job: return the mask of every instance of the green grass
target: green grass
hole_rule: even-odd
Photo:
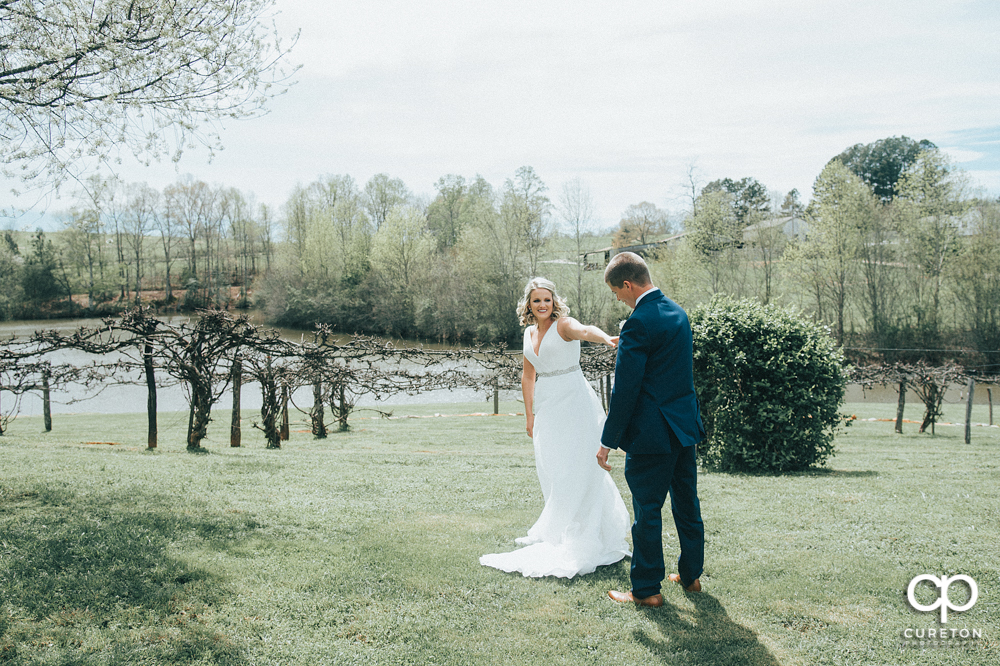
[[[849,405],[859,419],[837,439],[838,452],[825,470],[788,476],[749,476],[702,473],[700,490],[707,533],[705,593],[689,596],[673,585],[664,588],[667,604],[657,611],[617,605],[606,598],[607,589],[628,589],[627,561],[578,579],[527,579],[479,566],[480,554],[511,549],[542,508],[529,440],[523,433],[523,417],[503,415],[354,421],[352,430],[315,441],[299,424],[282,450],[265,450],[259,432],[246,430],[243,449],[228,448],[228,412],[218,412],[203,456],[183,451],[184,415],[163,415],[159,451],[146,452],[143,416],[55,416],[54,432],[43,434],[39,418],[17,419],[0,442],[0,664],[716,664],[994,664],[1000,657],[1000,618],[998,569],[1000,428],[975,428],[971,445],[963,444],[964,429],[941,425],[936,436],[893,433],[891,423],[859,420],[892,417],[895,405]],[[953,614],[949,627],[984,630],[976,648],[900,649],[902,630],[937,626],[931,614],[912,613],[905,602],[906,584],[919,573],[971,575],[979,584],[980,602],[965,614]],[[399,407],[397,415],[467,414],[488,409],[484,404]],[[613,456],[614,476],[628,503],[621,456]],[[668,560],[677,557],[672,525],[665,540]],[[521,405],[508,402],[500,411],[517,412]],[[977,408],[974,420],[986,421],[985,408]],[[945,420],[961,420],[951,406]]]

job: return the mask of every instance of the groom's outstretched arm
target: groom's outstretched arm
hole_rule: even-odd
[[[615,372],[615,380],[608,413],[601,439],[603,445],[609,448],[619,448],[623,436],[632,417],[642,385],[648,353],[646,328],[638,318],[633,316],[626,321],[619,338]]]

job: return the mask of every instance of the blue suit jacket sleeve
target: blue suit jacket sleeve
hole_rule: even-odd
[[[604,447],[616,449],[619,447],[634,412],[641,388],[646,366],[648,351],[647,330],[639,318],[633,316],[627,320],[620,334],[615,371],[615,381],[608,412],[601,440]]]

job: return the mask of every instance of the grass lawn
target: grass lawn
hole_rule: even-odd
[[[838,437],[837,454],[822,471],[777,477],[702,473],[700,491],[708,541],[704,593],[691,596],[668,584],[661,610],[618,605],[606,598],[607,589],[629,589],[627,561],[575,580],[528,579],[479,566],[479,555],[511,549],[542,509],[531,449],[520,416],[452,416],[437,418],[355,419],[352,430],[315,441],[301,425],[282,450],[265,450],[259,432],[246,429],[243,449],[228,448],[228,411],[219,411],[202,455],[184,452],[182,414],[162,414],[159,450],[146,452],[144,416],[54,416],[54,432],[43,433],[40,418],[18,418],[0,440],[0,664],[656,664],[770,665],[777,664],[1000,664],[1000,428],[977,427],[968,446],[961,427],[938,426],[936,436],[916,434],[915,423],[896,436],[891,422],[862,420],[892,417],[895,405],[847,405],[860,419]],[[958,647],[901,647],[903,630],[938,628],[938,615],[911,611],[904,596],[909,580],[921,574],[967,574],[978,582],[980,600],[969,612],[950,614],[948,628],[979,629],[983,638]],[[486,410],[486,404],[399,407],[397,415],[461,414]],[[615,454],[613,474],[628,504],[631,500],[622,476],[623,458]],[[665,541],[669,562],[677,555],[671,523]],[[957,585],[950,589],[956,605],[965,600]],[[986,421],[985,408],[977,408],[973,420]],[[521,405],[508,403],[500,411],[517,412]],[[945,419],[961,420],[958,405]],[[922,604],[935,598],[922,586]]]

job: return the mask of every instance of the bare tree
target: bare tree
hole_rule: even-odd
[[[593,220],[593,201],[588,187],[578,178],[566,182],[563,186],[559,201],[559,212],[575,242],[575,253],[574,262],[577,268],[576,291],[575,303],[578,311],[577,316],[587,324],[590,320],[590,309],[585,303],[583,283],[583,239],[590,230]]]
[[[366,183],[363,194],[365,208],[377,231],[385,222],[393,208],[406,204],[412,196],[408,189],[401,179],[391,178],[386,173],[380,173],[375,175]]]
[[[274,233],[276,221],[270,207],[265,204],[261,204],[259,210],[259,217],[260,223],[258,227],[258,238],[264,255],[265,263],[265,270],[270,273],[272,260],[274,249]]]
[[[99,275],[94,272],[100,268],[100,256],[103,244],[100,231],[100,219],[99,212],[94,210],[72,210],[66,225],[66,235],[70,258],[78,267],[86,271],[86,281],[88,300],[88,309],[93,310],[95,305],[95,294],[97,282]]]
[[[84,171],[83,161],[90,156],[106,161],[124,147],[146,161],[172,152],[176,158],[194,137],[211,146],[217,134],[202,135],[197,129],[205,122],[223,118],[259,115],[268,99],[281,92],[277,86],[290,76],[283,65],[287,52],[271,22],[275,0],[145,0],[67,0],[43,3],[8,0],[0,1],[0,41],[3,45],[0,67],[0,156],[5,175],[29,181],[43,174],[56,183]]]
[[[127,187],[127,208],[123,223],[123,233],[126,246],[129,252],[129,262],[134,261],[134,294],[135,304],[139,305],[142,286],[144,255],[144,246],[147,236],[153,229],[159,204],[160,194],[146,184],[132,184]]]
[[[188,177],[164,189],[164,194],[168,214],[179,223],[179,227],[187,243],[188,264],[187,268],[188,282],[185,287],[189,289],[203,289],[203,303],[208,301],[207,289],[209,284],[210,276],[206,274],[199,274],[199,258],[204,256],[207,272],[210,268],[211,253],[210,248],[212,228],[219,218],[218,211],[218,192],[207,184]]]
[[[259,235],[257,228],[258,224],[252,213],[253,208],[251,200],[235,189],[228,189],[225,194],[228,206],[229,234],[235,246],[236,272],[235,276],[240,288],[240,301],[241,307],[245,307],[249,304],[248,297],[249,284],[256,272],[257,242]]]
[[[164,258],[165,284],[165,299],[169,303],[174,300],[172,270],[180,231],[180,221],[177,216],[178,212],[174,207],[176,201],[165,195],[161,200],[162,205],[157,207],[154,212],[154,225],[159,234],[160,244]]]
[[[529,263],[529,272],[536,276],[540,253],[545,244],[548,234],[548,220],[551,208],[551,202],[545,193],[549,190],[531,166],[524,166],[517,170],[514,178],[506,181],[501,201],[501,214],[510,220],[509,224],[520,228]]]
[[[630,205],[625,211],[619,224],[619,229],[615,236],[615,244],[620,247],[635,244],[645,244],[653,240],[654,235],[670,234],[670,224],[667,212],[658,208],[650,202],[642,202],[638,204]]]

